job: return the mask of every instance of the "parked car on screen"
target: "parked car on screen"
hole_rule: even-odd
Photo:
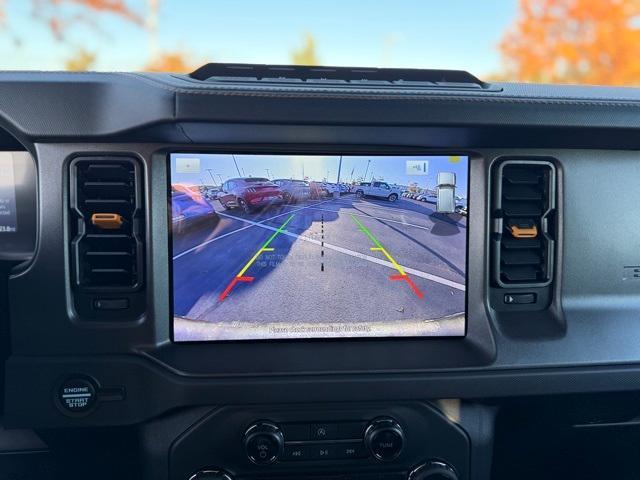
[[[349,187],[347,184],[341,183],[337,185],[341,196],[342,195],[349,193]]]
[[[340,193],[340,190],[338,185],[333,183],[327,182],[322,182],[321,185],[321,190],[323,191],[326,196],[330,196],[334,193],[336,192]]]
[[[236,208],[242,209],[245,213],[249,213],[258,208],[274,204],[281,204],[283,201],[283,192],[279,187],[267,178],[255,177],[247,177],[243,178],[233,178],[224,182],[218,195],[218,199],[225,209]]]
[[[467,199],[457,196],[455,198],[455,212],[464,215],[466,215],[468,211],[467,203]]]
[[[285,179],[276,179],[272,181],[282,190],[283,202],[288,203],[309,199],[311,190],[309,183],[303,180]]]
[[[217,197],[220,191],[219,187],[205,187],[205,188],[201,190],[203,194],[207,200],[215,200]]]
[[[219,216],[211,205],[206,200],[199,190],[192,187],[181,184],[174,184],[171,188],[172,226],[173,233],[181,233],[195,226],[209,226],[212,228],[216,226],[219,220]]]
[[[400,189],[392,187],[385,182],[374,181],[372,182],[360,182],[355,191],[357,197],[363,197],[368,196],[380,198],[384,198],[394,203],[400,197]]]

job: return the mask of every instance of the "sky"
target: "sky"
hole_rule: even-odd
[[[195,184],[216,185],[230,178],[248,176],[274,179],[281,178],[301,179],[306,177],[310,180],[336,182],[341,156],[277,155],[243,155],[217,154],[173,154],[171,161],[171,183]],[[468,157],[428,156],[343,156],[340,178],[341,182],[348,182],[366,177],[369,182],[372,177],[400,185],[407,185],[414,181],[422,188],[434,188],[437,182],[437,173],[440,171],[456,173],[456,194],[466,198],[468,169]],[[407,161],[417,162],[422,165],[427,162],[427,175],[407,175]]]
[[[65,61],[81,48],[96,54],[95,70],[140,70],[156,51],[182,51],[197,64],[213,61],[221,62],[290,64],[291,52],[301,46],[307,32],[315,36],[319,60],[323,65],[463,69],[480,76],[499,72],[501,61],[497,46],[505,30],[516,18],[517,0],[493,0],[482,2],[475,0],[341,0],[306,1],[296,0],[160,0],[156,39],[147,30],[110,14],[93,15],[67,28],[65,41],[56,41],[46,23],[34,17],[33,0],[5,0],[6,18],[0,29],[0,69],[33,69],[54,70],[63,68]],[[148,13],[148,0],[128,0],[128,5],[143,17]],[[66,19],[82,12],[72,5],[62,7]]]

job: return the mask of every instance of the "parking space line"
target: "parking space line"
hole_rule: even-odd
[[[282,234],[287,236],[320,246],[350,256],[361,259],[383,266],[390,268],[395,269],[392,263],[385,260],[358,252],[322,241],[322,242],[306,236],[296,234],[285,230]],[[466,290],[465,285],[445,278],[409,267],[401,265],[404,271],[415,276],[441,284],[462,291]],[[240,219],[242,221],[261,228],[273,231],[277,231],[277,228],[261,223],[256,222],[246,219]],[[228,215],[219,213],[224,216]]]
[[[424,298],[424,295],[406,273],[403,269],[388,252],[368,228],[366,227],[352,214],[351,216],[354,221],[359,227],[359,229],[377,246],[370,249],[373,251],[379,251],[384,254],[387,259],[391,262],[393,266],[399,273],[399,275],[393,275],[388,278],[393,281],[400,280],[405,281],[420,299]]]
[[[438,214],[437,210],[429,208],[429,213],[422,212],[409,208],[397,207],[403,215],[408,215],[412,214],[421,215],[426,215],[430,217],[430,219],[432,215],[444,215],[442,214]],[[447,223],[454,224],[460,228],[465,229],[468,227],[463,223],[450,218],[442,217],[436,217],[431,219],[433,223],[439,222],[443,222]],[[371,208],[375,210],[393,211],[384,205],[375,203],[371,203],[365,202],[365,205],[361,205],[360,207],[365,208]],[[365,211],[355,207],[352,208],[366,213]],[[434,204],[427,203],[427,205],[432,205]]]
[[[176,260],[211,243],[244,230],[251,228],[256,224],[261,224],[283,216],[313,207],[313,206],[322,204],[331,200],[324,200],[326,201],[319,202],[290,211],[289,211],[270,217],[259,222],[248,222],[250,223],[254,223],[223,234],[210,239],[186,250],[172,257],[172,260]],[[215,212],[219,215],[224,217],[241,221],[245,221],[245,219],[221,212]]]
[[[229,294],[234,287],[239,282],[252,282],[255,277],[244,276],[245,273],[264,251],[274,251],[274,248],[269,248],[270,243],[281,233],[283,233],[286,226],[293,218],[295,214],[291,214],[287,219],[269,238],[245,265],[240,271],[232,280],[222,293],[220,294],[219,299],[222,302]]]
[[[404,215],[412,214],[424,216],[425,215],[429,216],[433,213],[436,213],[435,209],[431,208],[432,204],[410,204],[402,203],[399,201],[395,202],[381,201],[381,203],[366,201],[355,201],[349,202],[338,198],[334,203],[342,205],[351,205],[355,210],[368,209],[376,211],[381,210],[385,212],[393,212]],[[413,207],[420,207],[418,208],[411,208]]]
[[[429,227],[423,226],[406,222],[404,221],[375,216],[370,214],[362,213],[352,213],[348,212],[352,215],[355,215],[366,218],[372,218],[377,220],[386,221],[403,225],[413,227],[430,231],[432,229]],[[337,214],[344,213],[339,210],[325,209],[313,207],[309,207],[309,209],[314,210],[335,213]]]

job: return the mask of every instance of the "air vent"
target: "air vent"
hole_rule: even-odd
[[[141,189],[141,177],[139,164],[134,158],[120,157],[86,157],[76,159],[72,162],[70,176],[71,183],[70,196],[72,219],[72,240],[71,247],[76,287],[83,291],[120,292],[137,290],[143,283],[143,211]]]
[[[545,161],[523,160],[508,160],[499,164],[494,170],[493,229],[493,280],[496,285],[504,288],[523,287],[541,287],[549,285],[553,277],[554,254],[555,196],[555,168],[552,163]]]

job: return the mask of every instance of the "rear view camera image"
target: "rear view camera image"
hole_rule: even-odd
[[[173,325],[173,339],[178,342],[201,341],[373,337],[465,336],[465,320],[468,165],[467,156],[384,156],[207,154],[177,153],[170,156],[169,206],[171,210]]]

